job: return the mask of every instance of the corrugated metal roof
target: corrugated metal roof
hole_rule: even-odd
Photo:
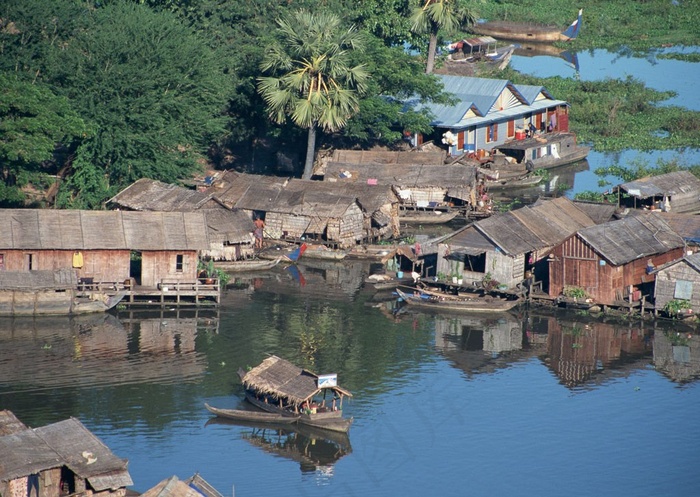
[[[685,214],[667,213],[659,211],[653,211],[653,215],[659,216],[678,234],[687,241],[696,243],[700,243],[700,216],[692,214]]]
[[[431,124],[436,127],[459,128],[478,125],[496,120],[504,120],[530,112],[536,112],[552,106],[567,105],[566,101],[553,99],[550,93],[544,87],[529,85],[514,85],[509,80],[443,75],[437,75],[443,83],[445,92],[453,94],[459,101],[456,105],[450,105],[430,103],[422,103],[415,99],[406,100],[405,106],[418,111],[424,109],[429,110],[434,117]],[[522,101],[523,105],[489,113],[500,95],[506,88],[510,88],[515,97]],[[479,116],[468,118],[464,117],[472,107]],[[534,100],[541,92],[546,96],[547,100]]]
[[[37,250],[89,250],[93,249],[118,250],[195,250],[206,249],[209,245],[206,218],[204,212],[148,212],[126,211],[90,211],[43,209],[0,209],[0,249]]]
[[[619,185],[612,190],[616,191],[623,190],[631,196],[642,199],[651,197],[662,196],[670,196],[695,191],[700,192],[700,179],[688,171],[677,171],[670,173],[648,177]]]
[[[611,263],[619,266],[640,258],[667,252],[672,249],[685,246],[683,239],[676,233],[659,216],[649,215],[633,216],[584,229],[578,232],[578,236],[591,246],[594,250]]]

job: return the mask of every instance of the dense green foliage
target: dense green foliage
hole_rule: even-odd
[[[438,45],[467,31],[471,16],[492,19],[505,18],[568,25],[578,9],[560,0],[487,1],[407,0],[313,0],[236,2],[211,0],[5,0],[0,18],[0,90],[14,102],[1,101],[0,160],[4,181],[0,183],[0,204],[13,206],[29,202],[24,193],[50,189],[50,200],[63,207],[97,208],[115,192],[142,176],[173,182],[188,178],[204,167],[274,171],[274,155],[262,153],[280,151],[297,158],[305,154],[306,130],[287,121],[281,125],[269,119],[269,109],[256,89],[266,51],[287,41],[276,29],[275,21],[301,9],[316,13],[332,12],[340,16],[339,33],[352,29],[364,36],[365,51],[348,54],[348,67],[363,66],[368,74],[366,89],[341,127],[318,128],[318,146],[397,146],[405,130],[430,133],[429,115],[402,112],[401,99],[414,95],[446,101],[436,80],[425,72],[427,57],[409,55],[402,47],[411,45],[425,56],[430,41]],[[628,148],[665,149],[697,145],[699,122],[698,113],[660,105],[670,94],[652,91],[634,79],[589,83],[559,78],[536,79],[510,71],[494,76],[548,87],[551,93],[572,103],[571,124],[582,140],[605,152]],[[678,44],[698,45],[698,0],[673,2],[654,0],[624,4],[596,1],[585,5],[582,36],[569,45],[575,49],[599,47],[627,51]],[[658,57],[673,57],[694,61],[693,54],[659,53]]]

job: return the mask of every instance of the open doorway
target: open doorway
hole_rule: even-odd
[[[136,285],[141,285],[142,277],[142,256],[141,252],[135,251],[130,251],[130,266],[129,275],[134,281]]]

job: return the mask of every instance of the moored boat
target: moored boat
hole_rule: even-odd
[[[207,410],[218,417],[240,421],[245,421],[265,423],[286,424],[296,423],[299,417],[291,413],[280,414],[263,411],[258,411],[239,409],[233,409],[217,408],[204,403]]]
[[[439,295],[419,291],[414,294],[407,294],[397,288],[396,292],[408,305],[413,307],[438,311],[477,313],[490,312],[504,312],[512,309],[521,303],[518,299],[510,300],[489,295],[481,296],[481,295],[470,297],[450,295]]]
[[[242,272],[264,270],[270,269],[276,266],[284,259],[283,256],[279,255],[273,259],[246,259],[234,261],[218,261],[214,263],[215,267],[227,272]]]
[[[455,209],[451,210],[409,209],[405,209],[400,212],[399,217],[400,222],[412,224],[444,224],[458,217],[459,211]]]
[[[577,144],[575,134],[568,132],[551,132],[553,133],[537,134],[529,138],[511,140],[495,148],[494,161],[497,161],[499,157],[505,158],[502,169],[506,173],[510,168],[520,170],[524,167],[527,170],[548,169],[584,160],[590,152],[590,147]]]
[[[298,367],[285,360],[273,355],[264,360],[261,364],[247,371],[240,369],[238,373],[245,390],[246,400],[262,410],[284,416],[297,416],[297,423],[340,432],[347,432],[352,424],[353,419],[344,417],[342,405],[344,396],[352,397],[351,393],[337,385],[337,374],[318,375]]]
[[[576,38],[580,31],[582,24],[582,9],[580,9],[576,20],[569,25],[566,29],[556,26],[531,23],[508,21],[493,21],[479,22],[470,27],[471,31],[476,34],[490,36],[500,39],[518,41],[541,42],[547,42],[568,41]]]

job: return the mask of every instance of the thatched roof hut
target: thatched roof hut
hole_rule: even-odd
[[[318,384],[318,375],[300,368],[285,360],[273,355],[264,360],[261,364],[250,370],[241,378],[245,388],[277,398],[283,398],[295,405],[301,405],[323,390]],[[335,393],[346,396],[353,396],[350,392],[338,386],[328,387]]]

